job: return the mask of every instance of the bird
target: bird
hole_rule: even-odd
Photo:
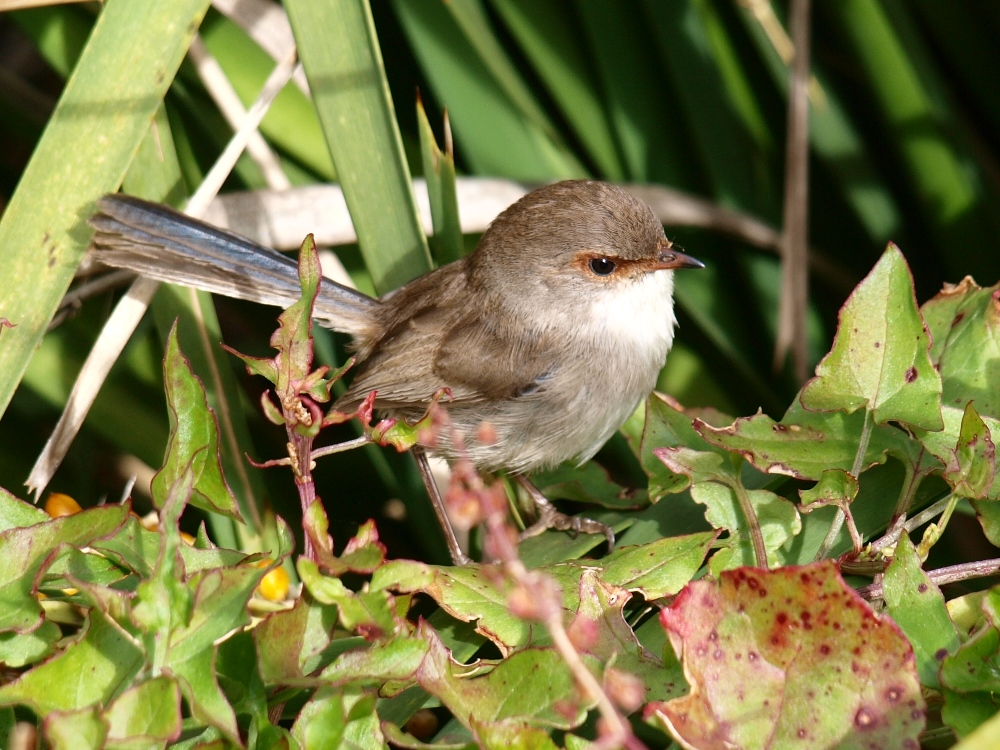
[[[448,388],[447,414],[462,443],[461,447],[445,435],[431,446],[417,446],[415,454],[434,501],[425,448],[451,461],[466,456],[482,473],[507,472],[524,485],[544,517],[543,527],[605,533],[611,547],[614,537],[605,525],[560,515],[530,482],[529,474],[570,461],[581,463],[591,459],[653,389],[674,338],[673,270],[705,266],[673,245],[650,207],[620,187],[597,180],[569,180],[538,187],[511,205],[490,224],[473,253],[434,270],[377,299],[324,278],[314,308],[314,318],[323,325],[351,336],[357,361],[352,382],[334,405],[341,411],[353,411],[375,390],[375,410],[382,415],[414,421],[423,416],[435,395]],[[103,197],[89,223],[96,230],[93,245],[96,259],[108,266],[128,269],[155,279],[273,305],[287,305],[300,297],[296,262],[272,249],[156,204],[120,193]],[[456,562],[469,560],[454,544],[446,527],[449,549]],[[491,440],[474,440],[483,424],[490,425]],[[443,526],[448,519],[439,496],[434,507]]]

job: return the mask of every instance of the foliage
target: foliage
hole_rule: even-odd
[[[967,277],[918,306],[946,276],[998,278],[992,35],[999,17],[983,4],[947,10],[932,2],[854,0],[817,6],[811,143],[814,294],[809,327],[817,375],[802,387],[770,369],[779,265],[769,251],[691,227],[672,230],[710,268],[678,279],[681,334],[655,393],[593,465],[561,468],[535,478],[548,495],[610,525],[620,535],[615,551],[591,556],[603,540],[586,535],[544,534],[514,548],[503,482],[489,483],[457,466],[448,502],[463,512],[473,507],[485,530],[472,541],[491,563],[452,567],[425,562],[441,558],[413,470],[396,452],[412,445],[418,430],[444,429],[436,408],[421,425],[374,423],[369,408],[350,415],[322,409],[349,373],[341,343],[313,326],[308,312],[320,281],[311,242],[302,247],[303,300],[284,314],[271,357],[241,356],[249,371],[268,378],[275,388],[262,396],[264,421],[210,375],[212,356],[195,350],[208,335],[158,300],[162,345],[150,330],[136,338],[100,400],[57,485],[92,507],[56,518],[0,490],[0,738],[18,721],[35,722],[51,747],[420,747],[422,740],[450,746],[916,747],[917,743],[987,747],[996,731],[1000,601],[996,591],[940,588],[997,573],[997,561],[957,559],[943,551],[951,527],[980,528],[988,542],[1000,545],[995,441],[1000,417],[996,385],[1000,285],[981,287]],[[786,65],[779,38],[759,4],[287,1],[316,108],[299,90],[284,91],[261,128],[294,184],[338,179],[360,233],[346,263],[361,288],[384,291],[465,249],[455,200],[455,172],[502,175],[531,182],[586,175],[667,184],[777,226]],[[161,2],[152,17],[123,0],[111,0],[96,20],[91,7],[40,8],[0,18],[17,26],[59,75],[71,79],[0,226],[17,300],[0,295],[1,393],[27,373],[2,422],[0,477],[20,483],[103,316],[93,304],[42,337],[86,242],[77,224],[129,168],[128,189],[176,203],[198,183],[227,129],[188,65],[172,69],[208,3]],[[203,41],[250,101],[273,65],[234,21],[210,9],[201,25]],[[96,456],[121,452],[160,467],[147,498],[97,505]],[[26,154],[49,114],[34,120],[0,92],[0,126]],[[416,223],[408,170],[424,171],[435,235],[428,244]],[[281,470],[239,478],[241,451],[260,457],[293,450],[257,466],[293,466],[293,484]],[[435,144],[431,120],[447,105],[458,154]],[[259,167],[245,158],[230,178],[232,188],[261,188]],[[247,335],[230,318],[227,340],[242,351],[260,351],[260,332]],[[403,498],[411,525],[404,532],[381,512],[389,498]],[[47,275],[30,238],[54,236]],[[2,162],[5,199],[24,165]],[[316,447],[324,440],[367,446],[351,453]],[[54,164],[70,155],[76,177],[64,180]],[[429,105],[411,114],[414,82]],[[257,325],[269,314],[237,309]]]

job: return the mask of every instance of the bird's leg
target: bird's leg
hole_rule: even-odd
[[[451,557],[455,565],[464,565],[470,563],[471,559],[464,552],[461,548],[446,509],[445,505],[431,471],[425,449],[418,445],[412,448],[411,452],[415,459],[446,542]]]
[[[553,529],[561,531],[571,531],[575,533],[602,534],[607,538],[609,551],[614,550],[615,540],[614,531],[607,525],[591,519],[567,515],[559,512],[551,502],[525,476],[517,474],[513,477],[529,495],[537,510],[537,519],[535,523],[524,530],[520,536],[521,540],[535,536],[548,529]]]

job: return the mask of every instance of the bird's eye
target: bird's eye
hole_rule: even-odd
[[[605,257],[598,257],[590,259],[589,263],[589,267],[592,272],[599,276],[605,276],[609,275],[615,271],[617,267],[616,263],[610,259]]]

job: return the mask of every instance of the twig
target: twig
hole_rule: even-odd
[[[774,366],[779,371],[790,349],[796,382],[803,383],[807,375],[808,362],[807,355],[806,316],[808,301],[808,129],[809,100],[808,95],[810,43],[810,0],[792,0],[790,22],[795,52],[789,94],[788,126],[784,204],[784,230],[781,247],[782,265],[781,294]]]
[[[928,578],[938,586],[1000,574],[1000,559],[992,559],[955,565],[927,572]],[[869,601],[883,597],[883,583],[879,581],[857,589],[859,594]]]

